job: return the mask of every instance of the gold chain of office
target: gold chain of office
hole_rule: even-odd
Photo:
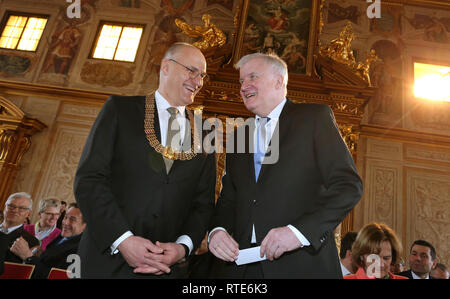
[[[194,136],[194,141],[189,151],[185,152],[183,151],[179,152],[173,150],[171,146],[162,146],[158,140],[155,134],[154,126],[155,112],[155,103],[153,93],[151,93],[146,96],[145,109],[144,128],[147,139],[151,147],[153,147],[155,151],[161,154],[166,158],[172,160],[190,160],[197,155],[194,151],[194,145],[198,143],[198,138],[197,134],[194,134],[193,117],[190,118],[192,136]]]

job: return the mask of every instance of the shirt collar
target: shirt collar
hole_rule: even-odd
[[[160,94],[158,90],[155,93],[155,100],[158,112],[158,115],[162,115],[161,114],[164,110],[167,114],[168,113],[167,108],[172,107],[164,97]],[[180,115],[184,117],[185,113],[185,106],[175,106],[179,112]]]
[[[13,227],[7,228],[7,234],[8,234],[14,231],[24,225],[22,224],[18,225]],[[3,224],[0,224],[0,228],[3,228]]]
[[[276,106],[276,107],[266,116],[270,118],[270,121],[274,120],[278,121],[279,118],[285,104],[287,100],[286,98]],[[262,117],[256,115],[256,120],[257,120]]]
[[[417,275],[411,270],[412,278],[415,279],[422,279],[422,278]],[[429,275],[425,278],[424,279],[429,279]]]

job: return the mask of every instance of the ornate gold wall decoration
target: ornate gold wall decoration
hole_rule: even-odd
[[[362,78],[369,83],[369,86],[372,86],[370,78],[370,73],[369,73],[371,65],[377,61],[379,61],[379,59],[377,55],[376,56],[375,51],[376,50],[372,49],[371,50],[367,55],[365,60],[366,61],[357,63],[356,68],[356,74]]]
[[[342,124],[337,126],[339,127],[339,128],[343,138],[353,156],[356,156],[356,149],[359,138],[359,132],[356,131],[354,125]]]
[[[18,170],[20,161],[23,155],[29,148],[31,144],[31,136],[44,129],[46,125],[36,119],[27,117],[19,108],[5,98],[0,97],[0,206],[4,207],[4,203],[9,195],[11,188]]]
[[[209,51],[216,48],[222,47],[226,42],[226,36],[221,29],[220,29],[214,24],[210,22],[211,18],[210,14],[205,14],[201,17],[205,25],[203,27],[199,26],[192,26],[188,24],[180,19],[175,19],[176,24],[188,37],[195,38],[201,38],[198,40],[192,44],[204,52]]]
[[[332,60],[345,65],[351,69],[354,73],[360,77],[365,81],[371,86],[370,76],[370,68],[373,63],[379,60],[379,59],[375,53],[375,50],[371,49],[363,62],[356,62],[351,45],[353,40],[355,39],[355,35],[353,32],[351,22],[348,22],[344,29],[340,32],[339,37],[331,41],[328,45],[320,47],[319,54]]]
[[[340,32],[339,37],[331,41],[329,45],[324,46],[320,48],[319,53],[323,56],[328,57],[335,61],[339,62],[353,68],[356,63],[351,46],[353,39],[354,41],[355,36],[352,30],[352,26],[350,22],[348,22],[344,29]]]

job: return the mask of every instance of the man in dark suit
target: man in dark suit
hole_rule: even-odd
[[[21,258],[25,263],[35,265],[32,278],[37,279],[46,279],[48,276],[52,268],[57,268],[67,270],[71,264],[72,259],[67,258],[72,254],[76,254],[81,237],[86,225],[83,219],[82,213],[76,204],[71,204],[68,211],[65,216],[62,223],[62,230],[60,235],[47,245],[46,250],[42,252],[40,256],[34,256],[26,242],[21,238],[15,241],[15,242],[11,248],[11,251]]]
[[[254,145],[254,152],[226,153],[226,174],[223,179],[223,190],[218,200],[209,238],[209,249],[217,258],[212,273],[217,278],[338,278],[342,277],[333,231],[360,199],[362,192],[362,183],[349,152],[340,134],[332,112],[328,106],[313,104],[296,104],[286,99],[287,87],[287,66],[277,55],[256,53],[245,56],[235,65],[240,71],[241,93],[245,106],[256,115],[256,130],[252,131],[256,137],[249,136],[249,145]],[[266,256],[266,260],[237,266],[234,262],[237,258],[240,250],[259,245],[260,258]]]
[[[187,265],[181,261],[199,246],[206,233],[214,205],[215,175],[215,158],[193,149],[190,142],[192,134],[189,124],[193,121],[193,114],[184,107],[192,103],[206,76],[206,60],[201,51],[189,44],[177,43],[170,47],[161,62],[159,90],[147,97],[139,96],[130,97],[112,96],[106,102],[92,128],[80,160],[74,183],[75,195],[87,223],[87,228],[80,242],[79,250],[82,266],[82,278],[121,278],[148,277],[179,278],[187,275]]]
[[[436,251],[433,245],[427,241],[423,240],[415,240],[411,246],[410,251],[409,261],[410,269],[406,271],[398,273],[397,275],[408,277],[410,279],[434,279],[430,274],[432,269],[434,268],[437,262],[436,255]]]
[[[22,238],[30,248],[37,251],[40,244],[39,240],[25,230],[23,226],[26,218],[30,215],[32,208],[32,199],[30,195],[24,192],[10,194],[5,204],[4,212],[4,221],[0,225],[0,269],[5,261],[21,263],[22,259],[10,251],[10,247],[18,238]]]

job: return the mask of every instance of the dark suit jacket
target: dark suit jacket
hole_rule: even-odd
[[[350,153],[339,132],[332,111],[328,106],[313,104],[295,104],[288,100],[281,113],[278,124],[279,128],[279,160],[274,164],[263,164],[258,181],[255,183],[253,153],[238,153],[226,154],[226,174],[223,180],[223,189],[217,204],[211,228],[224,227],[239,244],[240,249],[251,247],[252,223],[254,222],[257,242],[259,245],[270,230],[290,224],[297,228],[312,245],[284,254],[278,260],[261,262],[264,278],[342,278],[333,231],[357,203],[360,199],[362,192],[362,182],[358,175]],[[234,263],[225,263],[217,259],[212,272],[213,276],[221,278],[242,278],[246,266],[238,266]]]
[[[28,264],[34,264],[35,267],[32,278],[35,279],[46,279],[48,276],[50,271],[53,267],[61,269],[67,270],[71,263],[67,262],[67,257],[72,254],[76,254],[81,237],[81,235],[78,235],[65,241],[60,244],[57,243],[63,238],[60,234],[59,236],[49,243],[45,251],[38,257],[32,257],[30,261],[27,261]]]
[[[399,273],[395,273],[397,274],[395,275],[402,276],[406,277],[410,279],[413,279],[412,272],[411,268],[410,270],[404,271]],[[436,279],[430,275],[429,274],[430,279]]]
[[[9,248],[12,246],[16,239],[22,236],[27,242],[30,248],[40,245],[40,241],[28,232],[22,226],[8,234],[0,233],[0,263],[2,263],[2,257],[4,261],[19,263],[23,263],[22,259],[10,251]]]
[[[110,247],[125,231],[131,231],[134,235],[143,237],[155,242],[175,242],[178,237],[185,234],[191,238],[195,247],[199,246],[206,232],[214,206],[215,178],[215,160],[214,155],[197,154],[193,159],[184,161],[179,160],[175,161],[169,173],[166,173],[162,156],[149,145],[144,132],[144,109],[145,97],[140,96],[132,97],[111,96],[101,110],[92,128],[81,157],[74,183],[75,195],[87,224],[79,248],[82,265],[82,278],[125,278],[142,277],[157,278],[152,275],[135,275],[120,254],[111,255]],[[154,125],[156,134],[160,141],[158,113],[155,104],[155,118]],[[170,275],[157,276],[175,278],[182,276],[175,265]]]

